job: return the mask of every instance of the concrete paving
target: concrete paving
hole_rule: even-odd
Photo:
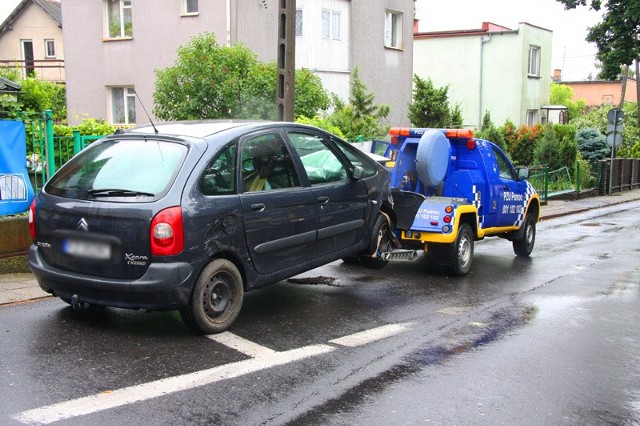
[[[575,200],[549,200],[547,204],[542,206],[541,216],[541,220],[546,220],[557,217],[586,211],[632,201],[640,200],[640,189],[635,189],[630,191],[625,191],[606,196],[602,196],[583,198]],[[32,273],[8,273],[6,274],[0,274],[0,305],[25,302],[42,298],[52,297],[41,289]]]

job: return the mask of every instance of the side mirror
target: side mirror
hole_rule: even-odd
[[[529,177],[529,169],[525,167],[521,168],[519,168],[518,167],[517,172],[519,179],[528,179]]]
[[[352,170],[352,176],[354,180],[362,179],[360,178],[364,175],[364,170],[362,167],[358,166],[354,166]]]

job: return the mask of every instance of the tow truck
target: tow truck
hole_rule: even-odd
[[[387,169],[391,172],[391,184],[394,204],[393,233],[389,238],[380,237],[378,255],[381,262],[416,259],[418,251],[423,250],[433,262],[446,266],[452,275],[463,276],[471,269],[475,242],[491,236],[498,237],[511,241],[516,255],[526,257],[530,255],[535,243],[536,225],[540,217],[540,199],[532,185],[527,180],[530,171],[525,167],[516,169],[502,150],[490,141],[474,138],[472,129],[396,128],[390,130],[390,142],[385,153]]]

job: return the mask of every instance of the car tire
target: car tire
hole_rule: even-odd
[[[524,221],[523,226],[523,234],[522,238],[512,241],[513,249],[516,255],[522,257],[528,257],[531,253],[534,247],[535,242],[536,230],[536,220],[532,214],[527,214]]]
[[[236,319],[241,309],[244,291],[242,277],[236,266],[231,261],[224,259],[216,259],[205,266],[194,286],[188,305],[180,310],[181,317],[186,324],[195,331],[206,334],[213,334],[222,332],[229,328]]]
[[[392,243],[389,235],[390,229],[388,221],[386,217],[380,214],[379,214],[374,225],[371,240],[366,250],[360,254],[360,263],[364,266],[370,269],[379,270],[383,269],[387,265],[388,261],[384,261],[379,255],[378,251],[388,251],[391,247]]]
[[[471,228],[468,223],[463,223],[459,228],[456,239],[452,247],[449,268],[452,275],[457,276],[463,276],[467,274],[471,268],[474,249],[474,236]]]

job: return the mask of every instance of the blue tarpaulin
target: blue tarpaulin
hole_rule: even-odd
[[[21,213],[27,211],[34,196],[34,192],[29,177],[26,166],[26,136],[24,123],[20,121],[10,121],[0,120],[0,216],[4,215]]]

